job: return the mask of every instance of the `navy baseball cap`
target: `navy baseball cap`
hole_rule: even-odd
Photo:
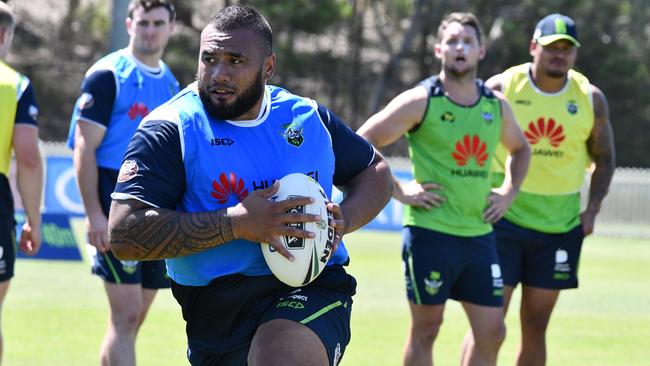
[[[537,23],[533,37],[534,41],[544,46],[548,45],[560,39],[565,39],[573,43],[576,47],[580,47],[580,44],[577,38],[577,32],[574,20],[567,16],[557,13],[546,16]]]

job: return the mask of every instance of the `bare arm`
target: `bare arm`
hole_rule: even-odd
[[[502,81],[503,77],[502,74],[498,74],[489,78],[485,83],[486,86],[491,89],[496,91],[503,92]]]
[[[506,168],[506,173],[504,181],[501,187],[493,191],[489,198],[489,205],[484,214],[485,221],[494,223],[500,219],[509,207],[518,192],[527,172],[530,160],[531,153],[529,145],[523,133],[517,123],[511,108],[501,93],[495,92],[501,101],[503,122],[501,137],[501,142],[510,154]]]
[[[77,181],[79,188],[82,200],[86,213],[86,226],[88,239],[89,243],[97,248],[100,252],[104,252],[108,251],[107,229],[107,217],[102,211],[98,189],[98,168],[96,158],[96,151],[104,137],[106,130],[95,124],[78,119],[75,134],[75,143],[73,155],[73,161],[77,177]]]
[[[352,232],[360,228],[372,220],[383,208],[388,203],[393,191],[393,186],[392,175],[388,165],[379,152],[376,152],[374,161],[346,184],[342,189],[345,193],[345,197],[340,206],[345,225],[341,235]]]
[[[595,164],[595,169],[592,174],[588,202],[586,210],[581,214],[581,218],[584,234],[588,235],[592,233],[594,228],[595,218],[600,210],[602,202],[607,194],[615,169],[615,155],[613,133],[609,117],[609,112],[607,100],[603,92],[592,84],[592,94],[594,106],[594,125],[590,136],[587,142],[587,146],[589,153]]]
[[[17,185],[27,217],[20,240],[20,248],[27,254],[36,254],[40,248],[41,240],[41,233],[40,229],[41,221],[40,207],[43,187],[43,167],[42,160],[38,146],[38,129],[30,125],[25,125],[17,124],[14,129],[13,144],[16,158],[17,178]]]
[[[407,132],[417,125],[422,119],[426,110],[428,99],[428,91],[423,87],[419,86],[406,91],[396,97],[382,110],[371,117],[361,126],[357,132],[361,136],[376,147],[379,148],[386,146],[394,142]]]
[[[314,234],[284,225],[290,222],[300,222],[317,221],[318,217],[314,215],[291,213],[286,213],[287,209],[311,202],[311,198],[294,198],[278,202],[268,200],[278,191],[279,185],[277,181],[272,187],[251,193],[244,201],[233,207],[209,212],[185,213],[167,209],[153,207],[136,200],[113,200],[108,227],[111,250],[119,259],[150,260],[177,257],[196,253],[238,239],[269,243],[285,257],[291,257],[278,237],[283,235],[307,238]]]
[[[425,87],[418,86],[402,93],[395,98],[381,111],[369,118],[356,132],[369,142],[378,148],[386,146],[394,142],[422,121],[427,108],[428,98],[428,92]],[[434,207],[439,207],[444,201],[444,197],[430,190],[443,188],[432,182],[426,182],[422,183],[414,181],[402,186],[397,179],[393,176],[393,194],[395,198],[404,204],[430,209]]]

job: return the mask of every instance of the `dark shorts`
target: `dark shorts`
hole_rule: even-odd
[[[9,281],[14,275],[14,268],[16,256],[16,240],[15,233],[16,225],[12,216],[8,217],[0,215],[0,282]]]
[[[577,273],[581,249],[584,237],[581,224],[566,233],[552,234],[524,228],[505,219],[501,219],[494,227],[497,240],[497,246],[505,284],[514,287],[519,283],[529,286],[547,289],[566,289],[578,287]]]
[[[0,282],[8,281],[14,276],[14,267],[16,256],[16,223],[14,219],[14,212],[13,199],[7,178],[2,174],[0,174]]]
[[[122,261],[116,258],[112,252],[100,253],[93,247],[88,244],[88,253],[92,266],[92,273],[98,275],[107,282],[117,284],[141,284],[143,288],[152,289],[157,289],[168,288],[171,286],[169,277],[167,276],[166,267],[164,260],[146,261]],[[119,172],[118,170],[98,167],[98,191],[103,212],[108,218],[111,202],[110,196],[114,189]]]
[[[195,287],[182,285],[172,282],[172,292],[182,308],[183,316],[187,323],[186,329],[188,338],[188,359],[193,366],[230,365],[246,365],[248,352],[257,328],[262,324],[274,319],[290,319],[305,325],[317,334],[326,348],[330,364],[336,365],[340,360],[350,339],[350,322],[352,298],[356,290],[356,281],[340,265],[328,266],[315,281],[301,288],[292,288],[282,283],[272,276],[250,277],[238,274],[219,277],[206,286]]]
[[[141,284],[143,288],[152,289],[170,288],[170,280],[166,272],[166,268],[164,260],[147,261],[122,261],[116,258],[111,252],[103,253],[97,252],[94,247],[89,246],[89,256],[92,266],[92,273],[97,275],[107,282],[117,284]]]
[[[403,249],[402,256],[404,261],[406,286],[408,299],[418,305],[435,305],[444,304],[448,298],[485,306],[500,307],[503,303],[503,284],[495,246],[493,233],[474,237],[461,237],[413,226],[408,226],[403,229]]]

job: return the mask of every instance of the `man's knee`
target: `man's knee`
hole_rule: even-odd
[[[315,366],[323,366],[329,364],[327,353],[325,347],[320,339],[312,330],[305,326],[294,321],[283,319],[277,319],[267,322],[259,327],[253,339],[248,358],[248,364],[253,366],[258,365],[272,366],[277,365],[286,365],[297,364]]]
[[[434,316],[432,317],[420,318],[416,320],[414,318],[412,325],[412,337],[419,339],[421,341],[428,343],[432,343],[438,335],[440,328],[443,322],[443,316]]]
[[[527,332],[533,332],[537,334],[545,334],[549,322],[551,311],[541,310],[536,311],[526,311],[521,314],[521,320],[523,328]]]
[[[506,327],[503,321],[496,321],[491,324],[482,328],[482,329],[476,331],[474,335],[474,340],[476,347],[481,348],[491,348],[498,347],[504,342],[506,335]]]
[[[135,332],[140,324],[140,320],[141,316],[139,311],[128,309],[129,310],[121,309],[117,311],[112,312],[110,321],[114,328],[119,332]]]

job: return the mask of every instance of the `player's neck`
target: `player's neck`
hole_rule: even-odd
[[[162,56],[162,52],[157,53],[153,54],[145,54],[137,52],[132,46],[127,47],[128,52],[140,62],[145,65],[152,68],[158,68],[160,65],[160,60]]]
[[[469,73],[460,77],[451,76],[443,70],[439,75],[446,96],[456,103],[469,106],[475,104],[477,100],[480,96],[475,81],[476,77],[475,73]]]
[[[567,74],[563,77],[552,77],[546,74],[538,67],[533,64],[530,70],[530,75],[536,87],[540,90],[546,93],[554,93],[558,92],[562,90],[566,84],[567,80]]]

